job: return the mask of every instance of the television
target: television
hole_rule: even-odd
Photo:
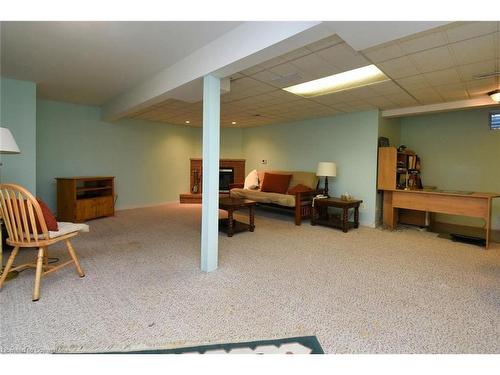
[[[493,111],[489,113],[489,125],[491,130],[500,130],[500,110],[498,111]]]

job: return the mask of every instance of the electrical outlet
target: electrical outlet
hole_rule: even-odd
[[[360,206],[360,208],[361,210],[365,210],[366,208],[366,204],[365,203],[361,203]]]
[[[267,165],[268,161],[266,159],[262,159],[261,162],[261,164],[266,165]]]

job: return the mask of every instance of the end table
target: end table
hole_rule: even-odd
[[[334,197],[329,198],[315,199],[314,198],[312,210],[311,225],[315,225],[319,224],[341,229],[342,229],[344,233],[348,232],[349,228],[359,228],[359,208],[363,200],[344,200]],[[342,214],[339,220],[334,216],[329,215],[328,211],[328,207],[338,208],[342,209]],[[354,209],[354,221],[352,222],[348,221],[349,215],[349,209]]]

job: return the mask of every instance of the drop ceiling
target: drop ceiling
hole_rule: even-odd
[[[500,87],[499,76],[477,80],[473,76],[500,70],[500,22],[456,22],[444,26],[396,40],[361,51],[356,51],[339,37],[334,35],[238,73],[231,76],[231,92],[221,95],[221,127],[249,127],[328,116],[343,113],[375,109],[382,110],[483,97],[487,92]],[[303,98],[282,90],[286,87],[370,64],[374,64],[389,77],[391,81],[312,98]],[[189,120],[189,126],[202,126],[202,102],[190,103],[172,99],[163,102],[133,114],[129,117],[176,124],[185,124]]]

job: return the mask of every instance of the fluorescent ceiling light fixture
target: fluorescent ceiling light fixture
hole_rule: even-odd
[[[369,65],[367,66],[340,73],[300,84],[284,88],[284,90],[303,97],[312,97],[330,94],[337,92],[361,87],[390,80],[383,72],[374,65]]]

